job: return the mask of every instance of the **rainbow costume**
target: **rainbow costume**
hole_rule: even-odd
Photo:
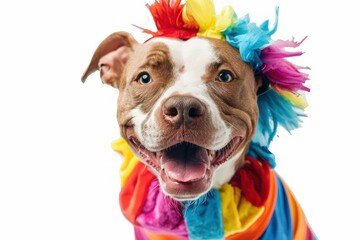
[[[164,195],[160,189],[158,180],[134,154],[123,138],[113,143],[113,149],[123,156],[123,163],[120,170],[121,180],[120,204],[123,214],[134,225],[136,240],[178,240],[182,239],[203,240],[271,239],[269,240],[290,239],[311,240],[316,238],[306,221],[304,213],[289,189],[273,169],[275,165],[275,156],[268,150],[279,125],[290,131],[300,126],[301,117],[306,115],[302,111],[307,105],[306,101],[300,96],[299,91],[310,91],[304,84],[309,76],[299,70],[306,69],[295,65],[284,58],[300,56],[303,52],[288,52],[285,48],[296,48],[302,43],[293,41],[272,40],[271,35],[276,31],[278,8],[276,8],[276,19],[273,29],[268,29],[268,20],[258,26],[250,21],[249,15],[239,19],[231,6],[226,7],[217,16],[212,0],[188,0],[184,3],[179,0],[158,0],[153,4],[148,6],[157,27],[156,33],[145,28],[143,31],[155,37],[163,36],[185,40],[197,36],[223,39],[236,48],[244,61],[250,64],[256,74],[261,76],[264,83],[258,92],[259,119],[257,128],[251,142],[244,167],[237,170],[230,182],[217,189],[213,189],[195,201],[178,202]]]

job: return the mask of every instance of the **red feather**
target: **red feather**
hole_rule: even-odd
[[[181,4],[181,0],[156,0],[152,5],[146,4],[153,17],[156,26],[158,31],[154,32],[148,29],[141,28],[145,33],[150,34],[154,37],[164,36],[169,37],[183,39],[188,39],[195,36],[199,30],[199,26],[195,23],[188,24],[183,21],[182,12],[185,4]]]

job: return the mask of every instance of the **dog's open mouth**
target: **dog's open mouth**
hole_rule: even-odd
[[[234,138],[224,147],[216,151],[207,149],[188,142],[181,142],[163,150],[156,152],[152,152],[148,150],[134,137],[130,137],[129,140],[131,144],[141,156],[143,160],[159,173],[159,178],[163,188],[169,195],[179,200],[195,199],[204,192],[208,191],[211,186],[211,182],[214,169],[227,161],[242,142],[243,138],[238,136]]]

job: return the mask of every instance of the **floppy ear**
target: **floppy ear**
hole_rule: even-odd
[[[102,82],[110,85],[114,87],[118,87],[118,82],[129,56],[133,49],[138,43],[133,37],[130,33],[124,32],[115,32],[102,41],[94,53],[91,60],[89,65],[83,74],[81,79],[84,83],[88,76],[99,69]]]

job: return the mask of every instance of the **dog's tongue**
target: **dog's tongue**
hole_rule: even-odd
[[[189,182],[194,181],[200,179],[204,177],[206,172],[208,159],[207,150],[192,144],[186,143],[182,143],[164,151],[162,159],[162,165],[164,169],[167,176],[176,181],[181,182]]]

